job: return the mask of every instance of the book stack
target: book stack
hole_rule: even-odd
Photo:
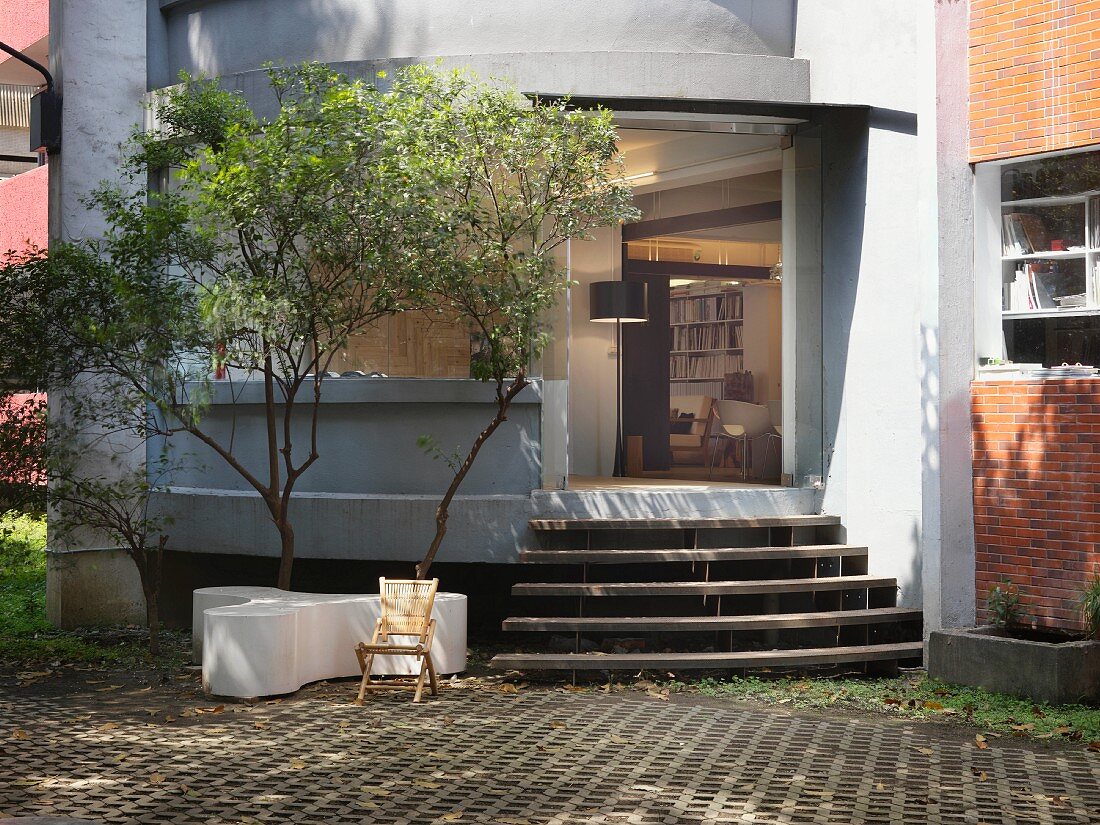
[[[673,294],[670,303],[670,324],[682,323],[706,322],[741,319],[742,315],[742,296],[740,292],[731,292],[720,295],[714,295],[707,297],[695,297]]]

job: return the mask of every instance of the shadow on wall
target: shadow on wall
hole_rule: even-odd
[[[258,11],[254,3],[230,0],[215,4],[204,13],[204,4],[172,13],[168,29],[169,72],[173,76],[180,69],[212,75],[222,75],[259,68],[266,59],[289,65],[312,60],[335,62],[347,60],[349,55],[384,55],[390,53],[398,36],[403,44],[423,41],[427,23],[422,19],[411,27],[404,16],[399,33],[395,21],[394,5],[389,3],[363,3],[350,6],[330,0],[269,3],[261,21],[257,20]],[[271,47],[271,52],[247,66],[227,65],[224,56],[240,53],[240,46],[247,46],[259,24],[265,40]]]
[[[1080,380],[976,382],[973,395],[975,544],[976,548],[976,597],[979,622],[989,621],[986,603],[990,589],[1006,578],[1018,586],[1024,618],[1039,625],[1080,632],[1081,621],[1077,603],[1087,580],[1100,565],[1100,497],[1097,493],[1097,469],[1100,457],[1100,432],[1093,422],[1100,412],[1100,380]]]

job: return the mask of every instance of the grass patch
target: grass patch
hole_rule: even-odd
[[[1100,740],[1100,709],[1078,705],[1049,705],[973,688],[942,683],[920,674],[907,674],[896,678],[884,679],[843,678],[839,679],[765,679],[749,677],[726,680],[704,680],[698,683],[698,690],[706,695],[755,700],[767,703],[822,709],[840,707],[881,712],[906,717],[967,724],[989,731],[1043,739],[1065,738],[1089,743]]]
[[[55,663],[63,665],[81,663],[106,664],[130,664],[148,658],[143,632],[114,633],[101,631],[79,632],[61,631],[51,625],[46,618],[45,600],[46,588],[46,526],[45,517],[10,511],[0,515],[0,661]]]

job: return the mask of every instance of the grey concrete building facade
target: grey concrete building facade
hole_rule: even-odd
[[[96,231],[98,220],[81,206],[80,197],[117,167],[117,146],[142,116],[142,95],[171,84],[180,70],[219,77],[264,110],[264,62],[321,60],[356,78],[415,62],[437,61],[508,82],[523,91],[608,104],[627,126],[697,123],[700,130],[738,132],[738,122],[784,126],[776,151],[783,206],[783,468],[795,486],[727,491],[589,491],[570,489],[568,480],[588,414],[572,385],[584,345],[580,337],[522,398],[505,431],[494,438],[460,496],[442,561],[511,563],[528,541],[525,520],[536,515],[757,515],[823,512],[842,516],[848,541],[871,547],[871,573],[898,577],[901,605],[924,607],[927,629],[972,623],[974,599],[967,400],[973,369],[973,299],[955,268],[966,252],[965,192],[955,215],[939,214],[938,191],[957,188],[949,169],[962,115],[936,110],[936,78],[957,79],[966,53],[936,58],[937,28],[965,36],[965,3],[845,0],[582,0],[554,3],[537,0],[326,0],[55,0],[51,13],[52,67],[65,94],[64,152],[51,160],[51,237],[61,239]],[[386,383],[334,383],[326,400],[323,457],[304,479],[298,503],[300,558],[414,560],[430,537],[432,514],[447,471],[416,452],[415,436],[427,432],[464,444],[488,417],[489,389],[466,379],[401,379]],[[197,553],[274,555],[273,533],[256,499],[211,458],[180,479],[162,504],[176,516],[176,548]],[[52,582],[57,602],[83,568],[110,551],[71,547],[68,572]],[[555,336],[566,342],[587,305],[576,293]],[[578,271],[587,264],[585,249],[573,248]],[[230,414],[216,399],[212,415]]]

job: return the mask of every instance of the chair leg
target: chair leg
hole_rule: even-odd
[[[413,702],[417,703],[421,702],[422,695],[427,666],[426,661],[422,658],[419,675],[416,682],[416,688]]]
[[[438,695],[438,681],[434,666],[434,664],[430,653],[425,654],[428,672],[430,679],[430,686],[432,695]]]
[[[356,654],[363,672],[363,676],[357,698],[354,703],[361,705],[363,704],[366,692],[371,684],[370,676],[373,659],[373,654],[364,657],[361,650],[356,649]]]

